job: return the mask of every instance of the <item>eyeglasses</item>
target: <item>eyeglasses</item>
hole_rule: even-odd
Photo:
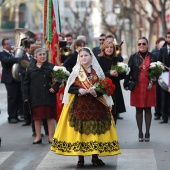
[[[99,39],[99,41],[105,41],[105,39]]]
[[[5,44],[4,45],[12,46],[14,44],[11,42],[9,42]]]
[[[140,45],[146,46],[146,43],[138,43],[138,46],[142,46]]]

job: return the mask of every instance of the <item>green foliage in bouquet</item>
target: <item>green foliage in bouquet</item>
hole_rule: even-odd
[[[54,81],[62,82],[66,80],[67,80],[67,79],[70,74],[66,69],[65,67],[59,66],[54,66],[54,67],[51,73],[51,77],[55,80]]]

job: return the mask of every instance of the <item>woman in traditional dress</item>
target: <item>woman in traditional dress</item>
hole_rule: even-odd
[[[156,58],[153,54],[148,51],[148,40],[144,37],[142,37],[138,39],[138,52],[136,53],[131,55],[128,64],[131,70],[129,74],[126,78],[124,84],[124,88],[127,90],[131,90],[131,92],[130,105],[136,107],[136,119],[139,132],[138,138],[139,142],[143,142],[145,137],[145,142],[149,142],[150,140],[150,129],[152,117],[151,111],[151,107],[156,105],[156,88],[154,84],[151,88],[152,89],[148,89],[149,81],[150,81],[147,75],[148,75],[148,71],[151,62],[156,62]],[[143,112],[145,112],[145,118],[146,132],[144,137],[142,128],[143,120]]]
[[[112,98],[108,96],[96,91],[93,86],[101,79],[106,78],[94,55],[90,49],[84,46],[79,52],[77,62],[67,82],[64,94],[63,100],[64,106],[54,136],[51,148],[51,150],[58,154],[67,155],[73,156],[78,155],[79,158],[77,166],[84,167],[84,156],[92,155],[92,159],[91,161],[94,165],[103,166],[106,164],[97,156],[103,156],[120,154],[120,150],[117,137],[115,126],[110,112],[110,108],[113,104]]]
[[[98,56],[98,61],[101,67],[102,68],[105,75],[106,76],[110,78],[115,85],[116,87],[115,92],[112,96],[113,102],[114,100],[114,105],[112,109],[112,113],[114,117],[115,122],[115,124],[120,113],[126,112],[126,108],[125,107],[123,95],[120,83],[120,80],[124,78],[126,74],[124,73],[119,74],[116,70],[111,70],[111,67],[116,65],[120,60],[120,55],[118,58],[116,55],[116,48],[113,42],[114,41],[110,41],[106,40],[103,45],[101,51],[101,52]]]

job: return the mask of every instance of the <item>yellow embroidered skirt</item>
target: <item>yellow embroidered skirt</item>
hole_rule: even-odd
[[[63,108],[57,127],[54,135],[52,144],[51,149],[53,151],[57,154],[66,155],[71,155],[73,156],[78,155],[87,156],[91,155],[96,154],[100,156],[106,156],[120,154],[120,150],[116,132],[115,125],[113,121],[111,121],[111,125],[109,130],[108,130],[103,134],[95,134],[95,135],[91,133],[88,135],[79,133],[79,132],[74,130],[74,127],[71,127],[68,120],[68,112],[71,104],[67,105],[63,107]],[[75,95],[71,94],[70,97],[70,104],[74,99]]]

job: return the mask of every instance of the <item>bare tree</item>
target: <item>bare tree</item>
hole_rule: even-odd
[[[159,7],[157,7],[154,1],[155,0],[148,0],[151,5],[153,9],[153,11],[155,11],[160,18],[161,20],[163,32],[164,35],[164,37],[167,31],[167,25],[165,17],[167,10],[168,9],[170,8],[170,1],[168,0],[159,0]]]
[[[71,29],[72,34],[77,35],[75,36],[79,35],[83,35],[86,36],[87,42],[89,42],[90,38],[90,29],[92,29],[92,25],[89,21],[91,20],[89,19],[92,13],[92,1],[89,1],[89,2],[86,7],[84,12],[81,11],[80,13],[79,8],[79,4],[76,4],[76,8],[73,9],[72,7],[69,8],[72,13],[74,17],[73,17],[75,21],[75,22],[72,19],[71,21],[67,20],[66,23],[67,21],[70,31]],[[72,24],[73,22],[74,22],[74,24]]]
[[[158,16],[152,8],[151,15],[149,13],[147,9],[146,8],[146,2],[145,2],[141,0],[130,0],[133,5],[134,3],[134,12],[138,15],[139,19],[139,21],[144,22],[146,22],[142,20],[145,20],[149,22],[149,40],[151,40],[153,35],[154,24],[158,21]],[[150,43],[152,42],[150,41],[149,41]]]

